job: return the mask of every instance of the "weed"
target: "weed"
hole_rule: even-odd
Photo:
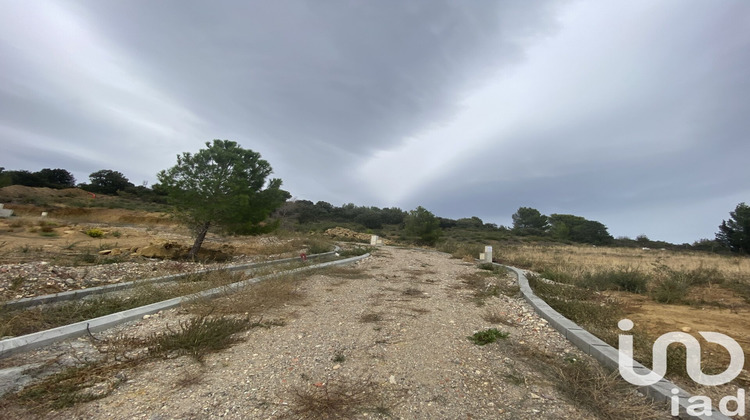
[[[335,363],[342,363],[346,361],[346,356],[343,354],[344,353],[339,351],[335,353],[331,360]]]
[[[84,233],[90,237],[95,238],[100,238],[104,236],[104,231],[98,228],[91,228],[87,230]]]
[[[641,271],[627,267],[623,268],[603,270],[592,273],[586,273],[583,278],[579,283],[581,286],[597,290],[620,290],[640,294],[647,292],[647,285],[649,278],[647,274]]]
[[[417,288],[409,287],[402,292],[406,296],[419,297],[423,297],[425,293],[421,290]]]
[[[204,376],[204,372],[200,370],[196,371],[194,370],[190,370],[183,373],[175,382],[175,386],[179,388],[185,388],[201,384],[203,381]]]
[[[494,264],[490,263],[483,263],[478,265],[478,267],[483,270],[492,271],[496,271],[497,267]]]
[[[488,310],[484,312],[482,318],[486,321],[495,324],[501,323],[508,326],[512,326],[516,325],[511,316],[505,313],[498,310]]]
[[[121,237],[122,233],[120,231],[116,230],[111,233],[111,235],[116,238],[117,238]]]
[[[290,410],[284,418],[303,419],[347,419],[354,418],[363,413],[372,413],[386,416],[390,415],[393,404],[389,402],[389,396],[380,384],[369,379],[338,379],[321,382],[294,389],[290,396]]]
[[[373,323],[378,322],[382,320],[382,314],[378,313],[365,313],[360,316],[360,322],[365,323]]]
[[[318,238],[309,238],[307,241],[307,245],[306,247],[309,254],[318,254],[325,253],[331,251],[333,247],[331,242],[327,240]]]
[[[14,277],[11,281],[10,286],[10,290],[17,290],[22,286],[25,281],[25,278],[21,276],[17,276],[19,277]]]
[[[180,323],[177,330],[168,329],[167,333],[153,335],[150,339],[149,354],[169,356],[173,354],[191,356],[197,361],[202,363],[206,354],[227,348],[238,340],[234,335],[239,332],[249,329],[252,325],[248,318],[238,319],[223,317],[217,318],[197,317]]]
[[[37,383],[31,384],[18,393],[16,397],[22,404],[33,405],[40,409],[59,409],[69,407],[81,402],[96,400],[107,396],[123,382],[127,379],[122,373],[112,374],[127,366],[123,363],[114,368],[109,364],[95,363],[81,366],[70,367],[58,373],[48,377]]]
[[[477,332],[467,338],[475,344],[482,346],[487,344],[494,343],[498,338],[503,339],[507,338],[509,336],[509,332],[501,332],[495,328],[492,328]]]
[[[473,290],[473,297],[477,306],[483,306],[487,298],[500,296],[502,294],[510,297],[514,297],[518,295],[520,291],[518,285],[513,282],[509,282],[504,278],[497,277],[498,272],[489,273],[480,271],[475,273],[463,275],[459,277],[466,288]]]
[[[350,279],[364,279],[373,277],[369,274],[363,269],[355,267],[337,266],[330,266],[332,267],[327,267],[321,270],[320,274],[330,277],[336,277]]]
[[[557,379],[557,387],[559,391],[566,395],[579,406],[585,407],[596,414],[598,418],[616,420],[622,418],[623,413],[627,413],[632,418],[646,419],[651,418],[657,418],[657,413],[652,404],[646,404],[633,395],[629,385],[618,377],[618,372],[607,373],[600,366],[587,361],[570,359],[564,362],[553,358],[555,367],[554,372]],[[630,394],[627,398],[623,396]]]

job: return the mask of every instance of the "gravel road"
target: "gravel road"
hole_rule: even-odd
[[[126,372],[126,381],[106,397],[38,417],[62,419],[241,419],[322,418],[314,404],[330,404],[326,415],[331,418],[466,419],[596,419],[595,415],[571,402],[556,385],[551,369],[525,356],[530,349],[559,358],[580,359],[585,357],[542,319],[518,296],[489,297],[481,307],[462,279],[480,272],[476,265],[434,252],[385,246],[355,265],[358,275],[345,276],[322,273],[307,278],[299,288],[305,298],[265,312],[264,319],[285,319],[285,325],[242,332],[242,341],[225,350],[206,356],[203,365],[186,356],[150,361]],[[51,359],[73,363],[91,353],[91,339],[81,338],[1,361],[0,367],[42,362]],[[185,311],[177,309],[105,332],[99,338],[121,335],[144,336],[188,317]],[[490,327],[510,333],[507,338],[485,346],[475,345],[466,337]],[[495,323],[485,320],[490,313],[495,315]],[[12,416],[35,414],[14,411]]]

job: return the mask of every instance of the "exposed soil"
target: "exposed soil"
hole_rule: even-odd
[[[67,419],[112,418],[180,419],[357,418],[450,419],[466,418],[531,419],[594,419],[598,416],[575,403],[562,391],[569,385],[556,382],[554,365],[547,365],[545,357],[570,361],[587,359],[542,319],[519,297],[491,296],[479,307],[473,293],[461,279],[478,273],[476,266],[441,253],[387,247],[379,249],[373,256],[357,263],[355,271],[341,274],[323,272],[303,280],[298,291],[304,298],[263,313],[264,319],[284,320],[286,324],[265,329],[257,328],[241,334],[243,341],[226,350],[207,356],[203,365],[186,356],[163,360],[154,360],[119,375],[126,380],[107,397],[58,411],[38,413],[17,405],[7,406],[0,416]],[[4,360],[2,366],[35,364],[52,359],[57,363],[74,363],[97,355],[92,338],[79,338]],[[183,310],[172,310],[98,334],[99,341],[119,336],[143,336],[175,326],[188,316]],[[483,346],[475,345],[466,337],[490,327],[509,333],[508,338]],[[342,396],[344,406],[318,412],[309,403],[334,396]],[[669,418],[665,411],[650,412],[650,418]],[[617,418],[645,418],[626,411]],[[484,319],[489,310],[499,318],[491,322]]]

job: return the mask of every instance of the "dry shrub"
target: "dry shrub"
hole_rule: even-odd
[[[608,372],[595,362],[588,359],[579,359],[570,355],[563,357],[525,345],[514,343],[515,353],[529,361],[528,365],[546,377],[552,372],[552,378],[558,391],[567,397],[577,406],[587,409],[598,418],[606,420],[619,420],[625,418],[643,420],[658,419],[664,417],[663,407],[658,405],[646,397],[635,393],[633,386],[620,378],[617,372]]]
[[[364,269],[356,267],[338,266],[334,266],[330,267],[326,267],[317,273],[323,275],[330,277],[334,277],[350,279],[363,279],[372,278],[372,275],[368,274]]]
[[[369,378],[358,379],[339,378],[323,383],[307,384],[292,390],[290,397],[290,410],[281,418],[298,419],[350,419],[364,413],[370,413],[385,417],[391,417],[391,409],[396,405],[394,391],[386,388]]]
[[[189,311],[196,313],[206,315],[210,313],[223,315],[238,314],[257,315],[269,309],[277,308],[292,302],[297,302],[303,299],[304,295],[300,290],[300,286],[304,278],[311,274],[308,272],[300,272],[280,276],[244,286],[240,290],[232,291],[221,297],[210,299],[197,299],[189,304]]]
[[[486,321],[495,324],[503,324],[509,326],[516,326],[517,324],[509,314],[496,309],[488,309],[483,313],[482,318]]]
[[[365,313],[360,316],[360,322],[365,323],[373,323],[381,321],[383,318],[381,313]]]

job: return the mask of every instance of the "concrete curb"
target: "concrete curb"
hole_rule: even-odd
[[[283,274],[294,273],[336,265],[341,265],[355,262],[370,256],[370,253],[337,261],[332,261],[250,279],[228,285],[207,290],[193,294],[175,298],[120,312],[39,332],[0,341],[0,359],[11,355],[47,345],[57,341],[84,335],[89,331],[94,332],[105,330],[119,324],[141,318],[145,315],[151,314],[174,307],[186,301],[197,298],[208,298],[218,296],[251,284],[277,277]]]
[[[592,357],[609,370],[619,370],[619,350],[611,346],[587,331],[552,308],[543,300],[534,294],[522,270],[514,267],[493,263],[495,265],[513,271],[517,277],[521,293],[538,314],[572,343],[584,352]],[[672,390],[677,388],[678,392],[680,418],[685,419],[712,420],[731,420],[731,418],[724,415],[714,408],[711,416],[703,415],[699,416],[687,414],[687,407],[693,405],[687,401],[693,396],[665,378],[655,384],[649,386],[637,387],[640,391],[656,401],[670,404],[673,396]],[[634,361],[634,368],[642,374],[647,374],[651,370]]]
[[[71,300],[95,294],[103,294],[129,288],[137,285],[153,283],[157,284],[174,280],[191,275],[200,274],[223,270],[232,271],[242,270],[247,271],[253,269],[296,261],[300,259],[299,257],[292,257],[283,259],[254,263],[250,263],[231,266],[209,268],[192,272],[143,279],[83,289],[74,290],[52,294],[6,301],[0,305],[3,309],[17,309]],[[326,253],[310,255],[307,259],[315,259],[334,254],[337,251],[332,251]]]

